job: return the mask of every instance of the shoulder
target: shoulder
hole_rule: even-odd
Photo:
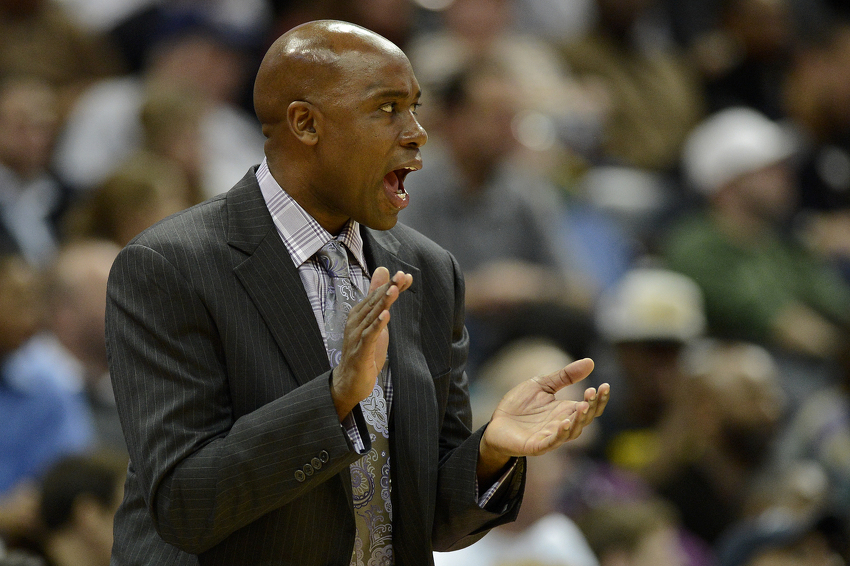
[[[127,247],[140,246],[150,248],[165,255],[176,249],[199,250],[217,241],[224,241],[224,236],[226,225],[225,195],[221,195],[189,208],[163,219],[141,233],[128,243]]]

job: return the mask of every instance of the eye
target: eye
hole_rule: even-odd
[[[411,109],[412,113],[415,115],[417,115],[417,111],[420,106],[421,108],[421,103],[417,103],[419,102],[412,104]]]
[[[395,110],[395,103],[389,102],[380,106],[380,110],[387,113],[393,113]]]

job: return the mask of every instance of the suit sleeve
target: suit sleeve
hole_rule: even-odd
[[[465,370],[469,344],[468,334],[464,324],[464,283],[457,261],[452,257],[454,288],[454,302],[452,328],[451,364],[448,401],[440,434],[440,462],[438,474],[437,502],[432,543],[435,551],[454,550],[468,546],[483,537],[491,528],[514,520],[519,509],[525,478],[525,459],[519,459],[514,473],[507,480],[507,495],[500,499],[501,509],[480,508],[476,480],[479,444],[485,426],[470,435],[471,419],[467,376]]]
[[[219,328],[197,291],[163,255],[147,247],[132,243],[119,254],[110,276],[107,304],[107,340],[110,369],[121,419],[132,462],[157,532],[165,541],[189,553],[201,553],[268,512],[291,501],[333,477],[358,457],[340,426],[328,389],[329,374],[322,375],[248,414],[234,418],[228,383],[241,377],[228,374]],[[297,469],[319,453],[326,462],[310,476],[298,478]]]

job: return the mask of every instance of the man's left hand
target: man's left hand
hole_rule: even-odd
[[[598,388],[586,388],[583,401],[559,400],[554,396],[560,389],[583,380],[593,371],[594,363],[588,357],[571,363],[562,369],[549,375],[531,378],[516,386],[504,396],[498,405],[482,437],[479,447],[478,478],[482,482],[490,482],[512,457],[540,455],[578,437],[584,428],[603,412],[610,396],[610,385],[604,384]]]

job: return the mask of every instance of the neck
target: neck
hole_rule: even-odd
[[[764,220],[748,213],[744,211],[742,207],[736,206],[732,206],[711,214],[721,231],[734,241],[742,244],[759,242],[765,233],[769,232],[770,228]]]

